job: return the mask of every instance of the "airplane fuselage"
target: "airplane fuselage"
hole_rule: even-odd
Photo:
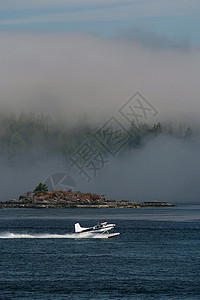
[[[101,232],[105,232],[110,230],[114,228],[115,226],[115,224],[107,224],[107,222],[103,222],[105,223],[100,223],[92,227],[86,228],[82,228],[79,223],[76,223],[75,226],[75,232],[77,233],[92,232],[90,233],[94,232],[96,233]]]

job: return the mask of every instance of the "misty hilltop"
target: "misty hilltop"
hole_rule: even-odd
[[[85,119],[78,120],[76,125],[68,127],[62,119],[56,120],[46,114],[22,113],[18,115],[13,113],[9,115],[1,115],[0,122],[0,155],[2,175],[1,201],[13,197],[22,193],[24,189],[30,190],[38,181],[42,181],[52,173],[63,172],[71,174],[74,178],[78,187],[84,191],[89,189],[94,192],[104,193],[133,201],[150,201],[154,199],[158,201],[183,201],[189,199],[196,201],[198,195],[185,192],[188,186],[195,187],[193,191],[198,190],[196,172],[198,165],[193,166],[199,155],[199,136],[197,128],[181,124],[177,126],[170,123],[139,124],[138,126],[133,122],[120,132],[120,137],[112,144],[110,140],[113,124],[106,123],[107,127],[91,124]],[[72,166],[71,160],[83,146],[88,144],[104,158],[100,168],[92,173],[92,180],[88,183],[87,178],[79,174],[77,169]],[[106,141],[107,145],[100,143],[98,139],[100,135]],[[12,189],[7,188],[10,180]]]
[[[83,119],[78,120],[76,125],[69,127],[68,128],[63,120],[54,120],[48,115],[42,113],[38,115],[33,113],[28,114],[24,113],[17,115],[13,113],[7,116],[3,115],[0,116],[0,156],[9,162],[11,166],[16,164],[19,160],[24,161],[28,158],[26,162],[27,165],[52,156],[59,156],[68,159],[68,157],[74,153],[87,141],[91,141],[96,149],[102,148],[100,144],[94,138],[95,133],[99,130],[102,132],[106,129],[99,128],[95,125],[89,124],[86,119],[82,120]],[[176,138],[186,142],[191,140],[193,134],[192,129],[193,128],[180,125],[175,127],[171,124],[162,124],[159,122],[151,125],[142,123],[137,126],[133,121],[121,134],[121,140],[126,139],[126,135],[128,135],[127,141],[123,146],[122,152],[140,148],[145,144],[146,140],[150,140],[162,135]],[[112,126],[110,123],[110,130]]]

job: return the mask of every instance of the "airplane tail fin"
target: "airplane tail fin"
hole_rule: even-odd
[[[75,232],[78,233],[82,231],[83,229],[83,227],[82,229],[79,223],[76,223],[75,226]]]

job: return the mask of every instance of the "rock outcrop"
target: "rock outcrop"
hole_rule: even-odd
[[[90,193],[86,193],[67,191],[52,191],[45,194],[41,193],[36,195],[33,195],[29,192],[19,197],[19,199],[12,199],[5,201],[0,202],[0,208],[130,208],[153,207],[172,207],[176,205],[165,202],[152,201],[150,202],[141,202],[143,203],[127,201],[125,200],[117,201],[108,197],[104,195],[99,195]]]

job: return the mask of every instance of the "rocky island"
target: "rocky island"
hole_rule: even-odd
[[[172,207],[176,205],[165,202],[152,201],[150,202],[134,202],[123,200],[117,201],[108,197],[104,195],[100,195],[89,193],[73,192],[75,191],[50,191],[45,193],[41,192],[34,194],[31,192],[26,193],[20,196],[18,200],[16,199],[11,199],[7,201],[0,201],[0,208],[132,208],[155,207]]]

